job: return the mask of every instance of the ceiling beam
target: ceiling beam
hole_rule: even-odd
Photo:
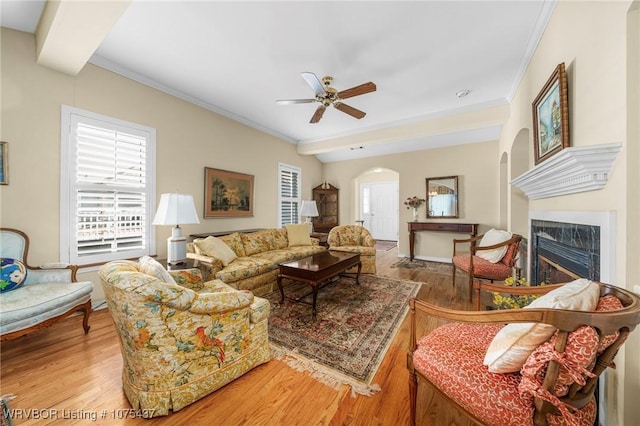
[[[363,147],[395,143],[400,141],[419,140],[445,135],[477,130],[482,131],[495,126],[500,126],[504,124],[509,116],[510,106],[505,104],[503,105],[452,115],[422,120],[354,134],[314,142],[302,143],[297,143],[297,152],[301,155],[315,155],[356,147]]]
[[[46,3],[36,30],[36,60],[38,64],[74,76],[78,74],[131,3],[130,0],[124,1],[50,0]]]

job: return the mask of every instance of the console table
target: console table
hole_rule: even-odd
[[[472,237],[477,235],[478,224],[459,223],[451,222],[408,222],[410,256],[410,260],[414,260],[415,231],[435,231],[459,233],[469,233]]]
[[[188,235],[193,239],[197,238],[200,239],[208,238],[206,237],[211,236],[217,237],[229,235],[233,233],[249,233],[259,231],[266,228],[256,228],[254,229],[235,230],[227,231],[222,231],[206,233],[198,233]]]

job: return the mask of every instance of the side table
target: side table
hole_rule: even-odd
[[[318,239],[321,246],[328,247],[328,241],[327,243],[329,233],[327,233],[311,232],[310,237]]]
[[[188,258],[184,261],[180,263],[176,264],[170,264],[172,265],[167,264],[167,258],[161,259],[155,259],[164,267],[170,271],[181,270],[195,268],[199,268],[199,262],[200,261]]]
[[[206,281],[215,279],[215,274],[211,270],[211,265],[201,261],[195,259],[187,258],[184,262],[177,264],[168,265],[166,257],[163,259],[156,259],[160,264],[170,271],[174,271],[190,269],[199,269],[201,272],[204,280]]]

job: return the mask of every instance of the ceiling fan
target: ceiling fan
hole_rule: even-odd
[[[316,110],[309,123],[315,123],[319,122],[328,106],[332,105],[339,110],[355,118],[360,119],[364,117],[366,113],[362,111],[343,103],[342,100],[352,97],[376,91],[376,85],[372,82],[368,82],[339,92],[330,85],[333,80],[332,76],[326,76],[322,78],[322,84],[314,73],[308,72],[304,72],[300,75],[311,87],[315,93],[315,98],[311,99],[303,99],[277,100],[276,103],[281,104],[294,104],[320,102],[321,104]]]

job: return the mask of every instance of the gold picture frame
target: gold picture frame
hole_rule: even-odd
[[[254,176],[252,175],[205,167],[204,218],[210,218],[241,217],[249,217],[253,216],[254,199]]]
[[[556,68],[532,104],[533,114],[534,143],[535,161],[536,165],[552,156],[563,149],[569,147],[569,116],[567,79],[564,63],[560,63]]]
[[[0,185],[8,185],[8,142],[0,142]]]

